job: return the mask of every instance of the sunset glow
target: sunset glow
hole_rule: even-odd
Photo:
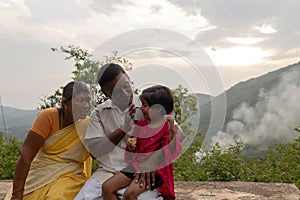
[[[229,66],[244,67],[254,65],[263,62],[267,57],[272,55],[271,52],[265,51],[261,48],[257,47],[245,46],[234,46],[236,47],[228,48],[218,48],[206,49],[207,52],[213,61],[217,66]]]

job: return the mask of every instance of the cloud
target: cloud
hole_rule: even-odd
[[[27,7],[30,8],[30,13],[31,11],[32,17],[27,21],[34,23],[47,23],[51,24],[54,22],[62,21],[71,23],[81,21],[91,15],[89,6],[88,1],[86,1],[78,0],[80,1],[66,0],[59,2],[57,2],[49,0],[38,0],[40,1],[32,0],[27,0],[26,3]]]
[[[31,16],[30,10],[29,9],[23,2],[19,1],[2,1],[0,4],[0,18],[2,19],[0,25],[0,37],[10,36],[15,36],[17,35],[19,30],[21,30],[23,26],[22,25],[24,21],[25,20]]]
[[[89,0],[89,4],[92,9],[96,11],[95,12],[99,13],[103,13],[107,15],[111,15],[123,6],[134,5],[134,3],[130,0]]]
[[[260,42],[264,40],[263,38],[248,37],[242,38],[244,37],[230,37],[226,39],[231,42],[236,44],[249,45],[255,44]]]
[[[238,45],[240,46],[236,46],[227,48],[218,48],[206,49],[207,53],[209,54],[216,65],[218,66],[222,65],[227,66],[244,67],[247,66],[256,65],[265,61],[265,59],[271,55],[272,55],[272,52],[268,52],[258,47],[244,46]]]
[[[22,38],[26,40],[30,39],[44,41],[42,42],[52,41],[83,44],[91,48],[95,47],[95,44],[99,43],[108,38],[119,33],[132,30],[139,28],[151,27],[168,29],[188,35],[192,35],[197,33],[199,28],[204,30],[208,29],[206,19],[200,15],[188,16],[183,10],[165,0],[161,1],[140,1],[136,2],[127,0],[119,1],[111,1],[103,0],[99,1],[93,0],[85,1],[81,0],[75,1],[69,0],[65,0],[58,3],[50,0],[42,0],[40,1],[32,0],[26,1],[3,1],[0,5],[0,15],[2,20],[0,24],[1,31],[0,36],[3,38],[13,38],[19,40]],[[21,34],[23,37],[18,36]]]
[[[205,17],[210,25],[216,27],[213,31],[199,32],[196,37],[196,41],[202,45],[210,48],[215,47],[231,47],[233,44],[225,38],[239,37],[244,38],[261,38],[264,40],[256,45],[256,46],[273,52],[273,56],[266,59],[268,61],[276,60],[278,65],[282,65],[282,61],[286,58],[279,57],[288,51],[299,46],[300,42],[299,32],[300,22],[298,19],[300,16],[298,9],[300,6],[300,2],[296,0],[280,1],[264,0],[266,1],[254,0],[247,0],[243,1],[233,0],[223,1],[213,0],[209,1],[203,0],[189,0],[185,1],[173,0],[169,0],[169,2],[183,9],[188,15],[200,14]],[[295,55],[293,59],[297,59]],[[285,62],[286,65],[290,63]]]
[[[150,8],[152,13],[158,13],[162,8],[162,6],[160,5],[152,5]]]
[[[2,54],[6,63],[5,67],[22,67],[24,62],[17,63],[16,59],[9,62],[7,58],[12,58],[13,55],[27,59],[33,55],[29,52],[36,52],[41,46],[49,48],[73,44],[92,51],[99,45],[118,34],[142,28],[154,28],[174,31],[193,39],[199,44],[210,49],[214,49],[218,52],[229,52],[237,46],[250,46],[252,50],[258,50],[264,55],[255,59],[264,62],[260,71],[265,71],[265,66],[284,66],[296,61],[299,56],[300,33],[299,29],[300,25],[298,8],[300,3],[296,0],[278,1],[265,0],[267,1],[249,0],[242,1],[234,0],[223,1],[215,0],[206,1],[202,0],[188,0],[184,1],[172,0],[135,1],[131,0],[112,1],[104,0],[65,0],[58,2],[50,0],[14,0],[1,0],[0,5],[0,38]],[[183,48],[177,51],[187,55],[190,50],[187,44],[187,49]],[[19,46],[24,52],[15,51]],[[43,50],[45,58],[50,54]],[[143,42],[144,38],[140,37],[137,41]],[[35,64],[40,66],[47,67],[43,64]]]
[[[262,24],[261,26],[253,28],[257,30],[258,30],[263,33],[268,34],[276,33],[277,31],[277,30],[273,28],[270,24]]]
[[[78,33],[81,27],[79,26],[74,26],[75,22],[79,25],[89,16],[88,10],[81,4],[67,0],[62,3],[46,0],[38,1],[31,0],[27,1],[8,1],[4,4],[0,4],[0,15],[2,20],[0,26],[1,29],[0,38],[18,41],[39,41],[42,43],[53,43],[54,40],[56,44],[70,43],[76,43]]]

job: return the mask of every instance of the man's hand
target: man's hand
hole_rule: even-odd
[[[135,173],[135,175],[133,176],[135,176],[134,180],[137,185],[138,183],[141,188],[145,187],[146,189],[150,189],[152,185],[153,187],[155,183],[155,171],[151,171],[153,172],[139,172]]]
[[[129,108],[129,112],[125,118],[124,124],[121,126],[122,132],[123,130],[126,134],[127,133],[131,130],[133,125],[134,125],[134,117],[136,110],[136,108],[134,104],[131,104]]]
[[[155,182],[155,171],[158,169],[161,162],[161,160],[163,156],[161,156],[161,151],[157,151],[159,152],[153,152],[151,156],[151,157],[154,156],[154,159],[148,159],[144,162],[139,165],[139,169],[137,171],[135,175],[135,180],[134,178],[135,183],[139,184],[141,188],[142,187],[145,187],[146,189],[150,189],[151,186],[154,186]]]

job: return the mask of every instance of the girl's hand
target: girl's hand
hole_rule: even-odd
[[[166,115],[166,119],[168,122],[170,133],[169,141],[173,141],[171,140],[175,137],[174,122],[174,117],[171,115]]]
[[[168,122],[170,131],[174,131],[174,117],[171,115],[166,115],[166,119]]]
[[[133,137],[129,137],[131,138],[128,138],[127,142],[127,146],[129,150],[129,151],[134,152],[136,150],[136,146],[137,138]]]

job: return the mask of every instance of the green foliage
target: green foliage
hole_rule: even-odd
[[[198,112],[197,105],[197,99],[195,96],[188,94],[188,89],[183,87],[184,86],[180,85],[178,87],[173,90],[174,96],[174,117],[176,121],[180,124],[187,122],[187,119]]]
[[[209,150],[202,152],[202,159],[200,160],[197,153],[202,145],[199,134],[191,146],[180,158],[175,161],[175,180],[179,181],[234,181],[257,182],[269,182],[290,183],[294,183],[300,190],[300,137],[290,144],[282,145],[277,145],[275,147],[270,148],[264,159],[257,158],[249,161],[247,158],[240,155],[240,151],[243,146],[242,142],[237,142],[228,149],[222,151],[218,144],[214,146]]]
[[[249,168],[256,169],[248,172],[248,177],[249,181],[270,182],[274,182],[295,183],[299,189],[300,187],[300,137],[293,142],[295,143],[284,145],[277,145],[269,150],[266,156],[265,160],[258,159],[251,162]]]
[[[201,180],[201,178],[203,174],[200,173],[204,172],[200,170],[200,166],[195,155],[199,150],[202,144],[202,142],[200,138],[201,133],[200,132],[196,134],[196,135],[193,142],[185,152],[174,162],[175,172],[174,176],[175,180],[180,181],[178,180],[184,181],[188,181],[186,180],[192,181]]]
[[[64,58],[67,60],[73,59],[75,63],[74,65],[75,69],[72,73],[73,73],[72,79],[78,81],[82,81],[86,83],[90,88],[92,93],[92,97],[95,105],[99,104],[107,99],[103,94],[99,88],[97,82],[95,78],[98,71],[99,67],[107,63],[111,63],[112,62],[117,63],[124,67],[125,70],[129,70],[132,69],[132,63],[128,60],[119,56],[117,51],[113,51],[110,56],[104,56],[104,61],[102,62],[89,59],[92,55],[88,51],[81,48],[73,46],[74,45],[70,45],[66,47],[60,47],[59,49],[55,48],[51,48],[52,51],[57,52],[62,52],[68,55]],[[41,102],[38,109],[44,109],[55,106],[60,106],[62,95],[62,90],[63,86],[62,86],[54,92],[54,94],[48,96],[44,95],[40,98]]]
[[[249,161],[244,157],[240,156],[239,152],[243,145],[242,143],[238,142],[225,151],[220,149],[219,144],[216,145],[206,152],[202,152],[202,159],[200,160],[197,153],[202,145],[202,142],[200,138],[200,133],[198,133],[193,143],[182,156],[175,161],[175,181],[234,181],[257,182],[270,182],[293,183],[300,189],[300,137],[290,144],[284,145],[277,145],[269,151],[264,159],[256,159]],[[6,140],[3,139],[3,134],[0,132],[0,179],[12,179],[14,167],[18,158],[21,141],[13,138]],[[93,171],[97,170],[97,165],[93,161]]]
[[[209,149],[199,152],[202,144],[200,137],[198,134],[193,143],[189,149],[175,162],[175,180],[194,181],[228,181],[239,180],[241,173],[241,168],[245,163],[238,155],[239,151],[242,146],[242,143],[238,142],[225,151],[220,149],[222,148],[217,144]],[[186,175],[186,171],[180,169],[186,169],[187,167],[191,169]],[[185,160],[189,161],[188,163],[183,161]]]
[[[44,95],[43,96],[39,98],[41,102],[40,104],[39,102],[39,107],[36,108],[40,110],[41,110],[52,107],[60,107],[61,105],[61,101],[63,89],[62,85],[60,88],[55,91],[53,95],[48,96]]]
[[[296,127],[294,130],[298,132],[300,132],[300,127]]]
[[[242,171],[245,165],[245,161],[241,158],[238,155],[239,151],[242,146],[242,143],[238,142],[234,145],[233,145],[223,152],[218,144],[216,144],[207,154],[207,156],[204,156],[200,163],[203,171],[204,177],[202,177],[206,180],[211,181],[235,181],[240,180]]]
[[[19,154],[19,149],[21,145],[21,141],[14,138],[10,138],[6,140],[4,140],[3,135],[0,131],[0,180],[8,179],[12,179],[13,175],[13,173]]]

